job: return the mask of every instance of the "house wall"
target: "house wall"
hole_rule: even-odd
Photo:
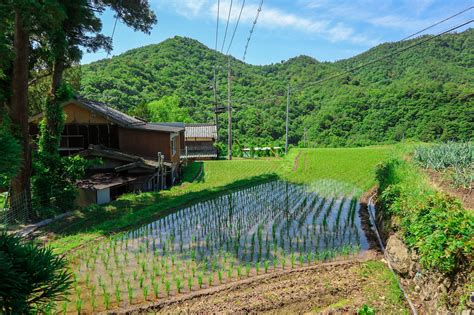
[[[177,137],[177,147],[175,156],[171,156],[171,144],[170,133],[133,129],[119,128],[119,147],[121,151],[146,157],[152,159],[156,159],[158,152],[160,152],[165,155],[165,161],[170,162],[177,163],[180,161],[181,147],[179,134]]]
[[[110,192],[110,188],[107,188],[103,189],[97,190],[97,204],[103,204],[108,203],[111,201]]]
[[[103,117],[94,113],[93,113],[74,103],[71,103],[64,106],[63,109],[66,117],[65,122],[67,124],[75,123],[76,124],[82,124],[86,123],[93,124],[107,124],[107,120]]]
[[[96,190],[92,189],[85,189],[82,188],[78,189],[78,194],[75,201],[75,205],[82,208],[87,206],[91,204],[95,204],[97,201],[97,197]]]
[[[74,102],[72,102],[62,107],[65,114],[65,124],[106,124],[109,122],[105,118],[101,116],[91,112],[79,105]],[[37,125],[42,118],[41,116],[32,122]]]

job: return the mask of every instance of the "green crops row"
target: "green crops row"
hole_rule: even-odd
[[[449,142],[447,143],[421,147],[416,148],[414,155],[414,159],[420,166],[437,171],[448,171],[456,187],[460,187],[469,188],[474,179],[474,162],[473,153],[474,145],[470,142],[463,143]]]

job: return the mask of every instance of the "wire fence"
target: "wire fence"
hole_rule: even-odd
[[[20,229],[27,224],[35,223],[43,219],[50,218],[55,216],[72,210],[77,193],[76,189],[72,190],[55,188],[50,186],[33,189],[29,191],[25,191],[13,193],[11,189],[8,192],[0,193],[0,230],[14,231]]]

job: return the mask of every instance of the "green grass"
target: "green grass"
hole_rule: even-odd
[[[380,162],[386,159],[393,147],[377,147],[337,149],[293,149],[286,158],[268,158],[253,160],[242,159],[198,162],[191,164],[186,168],[183,178],[183,183],[170,189],[156,193],[143,193],[139,195],[130,194],[123,196],[118,200],[103,206],[93,206],[76,212],[72,219],[55,223],[46,227],[46,231],[54,233],[55,239],[50,241],[50,245],[59,253],[63,253],[84,243],[110,233],[138,226],[172,212],[188,204],[215,197],[220,194],[261,182],[279,178],[298,183],[307,183],[317,180],[327,179],[356,185],[361,191],[369,188],[375,184],[375,166]],[[297,169],[294,168],[296,156],[300,156]]]
[[[0,209],[2,209],[4,205],[6,196],[6,193],[0,193]]]
[[[376,166],[381,162],[386,160],[393,151],[393,147],[387,146],[379,147],[353,148],[315,149],[301,149],[298,158],[298,168],[284,175],[288,180],[299,183],[308,183],[323,179],[326,180],[332,180],[352,185],[363,191],[373,187],[376,183]]]
[[[369,261],[360,266],[360,275],[363,277],[369,279],[368,284],[363,287],[364,295],[366,299],[366,304],[374,308],[377,313],[384,314],[393,313],[388,310],[390,309],[398,308],[397,314],[410,314],[404,304],[404,298],[403,293],[398,286],[397,280],[394,274],[387,268],[385,264],[379,261]]]

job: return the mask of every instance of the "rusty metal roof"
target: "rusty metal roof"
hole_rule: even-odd
[[[217,125],[213,124],[195,123],[197,124],[186,124],[185,127],[185,137],[188,138],[207,138],[216,139],[217,137],[217,131],[216,126]]]
[[[151,123],[136,117],[130,116],[102,102],[91,100],[78,96],[76,98],[63,104],[63,106],[72,103],[76,104],[96,113],[110,121],[125,128],[136,129],[165,132],[170,133],[179,132],[183,130],[185,126],[179,126],[162,123]],[[45,113],[39,113],[29,119],[29,122],[35,121],[41,118]]]

